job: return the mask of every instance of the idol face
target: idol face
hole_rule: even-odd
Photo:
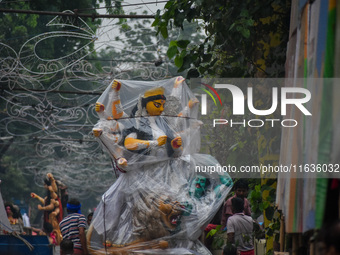
[[[146,109],[149,114],[149,115],[153,116],[157,116],[161,115],[161,114],[164,110],[164,108],[165,100],[161,99],[157,99],[159,100],[154,100],[147,103],[146,105]]]

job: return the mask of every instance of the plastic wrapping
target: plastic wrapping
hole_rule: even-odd
[[[200,146],[200,127],[201,123],[197,118],[199,103],[181,76],[167,80],[152,82],[130,81],[121,80],[112,82],[97,101],[96,108],[100,119],[93,129],[94,134],[113,160],[114,166],[120,174],[117,180],[102,197],[101,201],[96,210],[87,237],[91,254],[211,254],[198,240],[198,237],[215,214],[232,187],[232,181],[227,173],[218,173],[200,172],[196,169],[220,165],[212,156],[198,153]]]

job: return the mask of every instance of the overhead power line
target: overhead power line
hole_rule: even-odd
[[[81,143],[86,142],[94,142],[98,143],[97,142],[96,140],[84,139],[80,139],[64,138],[51,138],[37,137],[33,137],[33,139],[38,140],[44,140],[61,141],[73,141]]]
[[[20,91],[29,92],[46,93],[70,94],[74,94],[91,95],[100,95],[104,92],[103,91],[99,92],[85,91],[70,91],[52,90],[48,90],[30,89],[31,90],[20,88],[14,88],[2,87],[1,85],[0,89],[3,90]]]
[[[162,3],[166,3],[169,1],[167,0],[165,1],[148,2],[142,3],[126,4],[121,5],[120,7],[124,7],[137,6],[145,5],[146,6],[152,4],[157,4],[155,5]],[[115,6],[106,6],[102,7],[90,8],[79,9],[82,10],[95,10],[111,8],[115,8]]]
[[[19,0],[15,1],[4,1],[0,2],[0,4],[10,4],[24,2],[29,2],[32,0]]]
[[[96,19],[97,18],[122,18],[143,19],[153,19],[156,17],[153,15],[135,15],[115,14],[100,14],[94,13],[90,14],[82,13],[78,13],[78,10],[73,10],[74,13],[66,12],[56,12],[46,11],[28,10],[10,9],[6,9],[0,8],[0,12],[7,13],[13,13],[34,14],[45,15],[60,16],[79,17]]]

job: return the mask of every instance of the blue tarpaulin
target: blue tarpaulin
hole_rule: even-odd
[[[23,241],[14,236],[10,235],[0,235],[0,254],[3,255],[53,255],[53,246],[49,244],[49,241],[47,236],[29,236],[21,235],[21,237],[28,241],[34,248],[32,251],[29,248]]]

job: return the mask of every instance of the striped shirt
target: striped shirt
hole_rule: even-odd
[[[82,248],[79,236],[79,228],[83,227],[85,230],[86,226],[86,220],[84,215],[83,214],[73,213],[74,214],[70,214],[63,219],[59,224],[61,232],[63,239],[69,239],[73,242],[74,246],[74,248],[81,249],[83,249]]]

